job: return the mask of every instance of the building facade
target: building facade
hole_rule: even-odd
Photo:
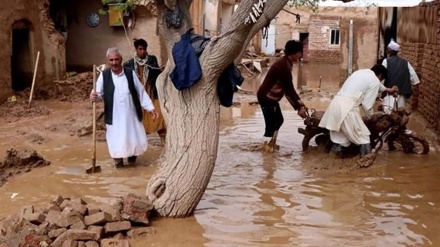
[[[421,81],[419,86],[410,100],[413,110],[417,109],[420,113],[427,121],[431,129],[436,133],[437,137],[440,136],[440,35],[440,0],[435,0],[431,2],[421,3],[420,6],[400,8],[380,8],[379,13],[379,17],[380,21],[379,26],[380,34],[377,55],[378,59],[382,59],[385,55],[384,51],[388,41],[392,38],[396,40],[401,46],[401,51],[399,55],[407,59],[415,69]]]
[[[0,8],[0,41],[3,46],[1,50],[5,59],[0,62],[0,67],[4,68],[0,76],[0,102],[4,101],[13,94],[14,90],[23,90],[31,85],[38,52],[40,52],[36,81],[43,81],[50,80],[65,72],[65,52],[64,45],[65,39],[60,33],[56,31],[52,21],[50,21],[50,15],[48,7],[49,3],[47,0],[28,1],[24,0],[17,0],[15,1],[4,1],[2,8]]]

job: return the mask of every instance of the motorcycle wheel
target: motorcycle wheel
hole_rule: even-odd
[[[388,143],[389,149],[390,150],[400,149],[404,152],[406,153],[421,154],[428,154],[430,149],[430,147],[428,141],[422,137],[417,136],[417,134],[413,133],[410,134],[402,133],[399,137]]]
[[[330,139],[330,135],[328,134],[321,134],[315,137],[315,141],[318,147],[328,153],[328,151],[329,153],[333,144]]]

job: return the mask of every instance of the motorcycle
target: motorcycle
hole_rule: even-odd
[[[401,150],[405,153],[420,154],[429,154],[430,148],[428,141],[413,131],[408,130],[406,126],[409,120],[410,112],[402,108],[399,109],[395,106],[389,114],[382,112],[375,112],[372,116],[363,118],[364,122],[368,128],[371,134],[370,139],[371,148],[375,150],[375,154],[380,151],[385,142],[388,146],[388,151]],[[319,123],[325,111],[317,111],[313,109],[307,109],[307,116],[304,121],[306,128],[299,128],[298,132],[304,135],[302,142],[303,151],[306,151],[309,147],[310,140],[314,137],[316,144],[326,152],[329,152],[333,144],[330,139],[330,134],[327,129],[319,127]],[[359,155],[359,147],[353,144],[344,150],[344,156]]]

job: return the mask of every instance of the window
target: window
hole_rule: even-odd
[[[330,44],[333,45],[339,45],[340,41],[340,30],[338,29],[331,29]]]

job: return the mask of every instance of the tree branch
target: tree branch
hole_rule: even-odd
[[[244,47],[243,45],[242,49],[239,54],[241,54],[236,58],[235,63],[239,63],[243,53],[244,53],[249,43],[255,35],[257,33],[264,27],[267,26],[267,23],[261,20],[259,20],[253,27],[249,35],[244,42]],[[267,16],[271,17],[271,19],[275,18],[278,13],[282,10],[288,1],[281,1],[273,4],[277,5],[270,9],[265,9],[265,12]],[[282,5],[281,7],[279,6]]]
[[[218,37],[214,37],[205,50],[201,58],[201,63],[205,65],[204,75],[208,75],[214,78],[220,74],[227,65],[234,61],[238,54],[244,49],[255,34],[263,27],[269,24],[270,22],[286,4],[288,0],[267,1],[264,7],[262,14],[255,24],[245,24],[246,19],[251,12],[254,1],[250,0],[246,0],[241,2],[238,8],[234,13],[230,24],[225,32]],[[214,83],[210,78],[206,78],[209,82]]]
[[[171,52],[173,47],[176,42],[180,40],[181,35],[187,31],[188,29],[192,28],[192,24],[191,19],[189,12],[189,8],[192,0],[175,0],[175,7],[179,7],[182,14],[182,22],[183,22],[181,27],[177,29],[168,27],[165,18],[168,11],[172,10],[166,6],[166,1],[162,0],[156,1],[158,12],[158,27],[159,32],[163,39],[168,42],[165,43],[168,53],[168,57],[170,58],[172,57]]]

